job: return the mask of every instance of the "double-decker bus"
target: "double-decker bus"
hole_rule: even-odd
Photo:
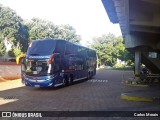
[[[30,44],[28,48],[27,53],[22,55],[17,58],[17,62],[21,61],[21,69],[22,81],[26,86],[39,87],[55,87],[61,85],[67,85],[71,84],[76,81],[84,79],[89,79],[96,74],[96,63],[97,65],[96,56],[96,52],[93,50],[61,39],[45,39],[41,40],[33,40],[31,44]]]

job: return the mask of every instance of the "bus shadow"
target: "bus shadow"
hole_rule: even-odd
[[[43,102],[44,97],[46,99],[55,100],[57,99],[57,95],[62,97],[67,95],[71,90],[73,87],[73,86],[78,87],[75,85],[78,85],[87,81],[86,79],[83,80],[77,81],[72,84],[73,85],[63,86],[47,88],[37,88],[26,86],[17,87],[17,88],[8,89],[1,91],[0,92],[0,111],[12,110],[14,110],[12,111],[21,109],[20,110],[24,107],[23,111],[24,110],[30,110],[29,107],[31,104],[35,102],[35,104],[43,103],[44,101]],[[71,89],[70,88],[71,86]],[[17,107],[18,106],[20,107]]]
[[[87,82],[89,80],[85,79],[82,79],[84,80],[75,81],[71,84],[67,85],[63,86],[65,85],[56,86],[58,87],[46,87],[42,88],[44,87],[40,88],[35,88],[35,90],[58,90],[64,88],[66,88],[72,86],[77,85],[81,83]]]
[[[33,105],[36,104],[38,106],[42,104],[47,100],[43,100],[45,99],[55,100],[57,94],[62,96],[64,94],[63,91],[65,90],[61,89],[63,90],[59,90],[64,87],[50,88],[36,88],[32,87],[22,86],[23,87],[14,88],[1,91],[0,92],[0,111],[17,111],[34,110],[34,108],[32,108],[32,103]]]

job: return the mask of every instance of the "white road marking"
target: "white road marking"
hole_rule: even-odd
[[[92,79],[87,81],[88,82],[104,82],[104,83],[108,82],[108,80],[104,80],[96,79]]]

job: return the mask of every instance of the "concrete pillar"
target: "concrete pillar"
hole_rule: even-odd
[[[141,69],[141,51],[139,50],[135,50],[135,80],[138,81],[140,80],[140,77],[139,77]]]

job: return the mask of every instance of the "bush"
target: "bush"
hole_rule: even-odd
[[[21,54],[22,54],[21,50],[19,46],[15,47],[8,51],[8,55],[11,57],[16,57]]]
[[[5,53],[6,49],[5,45],[2,41],[1,39],[0,41],[0,56],[3,56]]]

